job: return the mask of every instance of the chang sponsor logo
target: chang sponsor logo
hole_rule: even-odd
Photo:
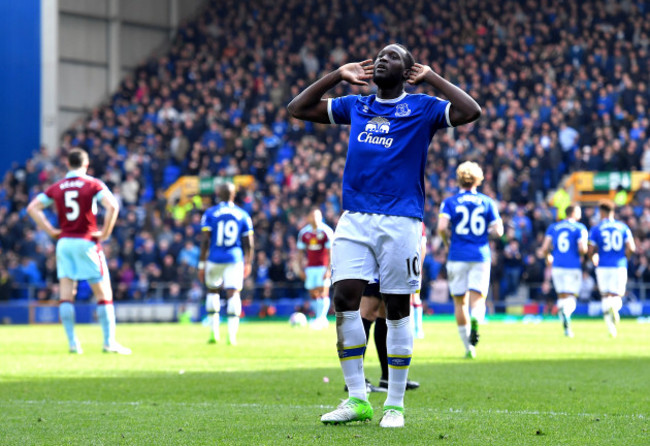
[[[394,139],[386,136],[384,136],[390,132],[390,121],[382,117],[376,117],[367,122],[363,132],[360,132],[357,138],[358,142],[367,143],[369,144],[380,145],[386,148],[391,147]]]

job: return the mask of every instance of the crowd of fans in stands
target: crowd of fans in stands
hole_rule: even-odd
[[[340,212],[340,186],[347,145],[347,127],[306,124],[287,117],[286,103],[316,78],[347,62],[372,58],[385,43],[399,41],[409,48],[418,62],[425,63],[471,94],[483,108],[482,118],[475,124],[437,134],[431,143],[426,174],[427,197],[425,222],[431,233],[424,280],[444,276],[444,251],[433,232],[442,198],[457,191],[455,168],[463,160],[476,160],[486,172],[482,192],[497,198],[507,231],[503,238],[493,242],[493,290],[496,300],[516,292],[520,283],[539,284],[547,279],[543,261],[534,255],[547,227],[557,216],[548,198],[565,174],[578,170],[603,171],[650,171],[649,107],[650,97],[650,12],[646,2],[590,0],[567,2],[558,0],[524,1],[443,0],[436,2],[387,0],[380,5],[354,0],[224,0],[212,2],[192,21],[181,26],[167,53],[149,59],[124,81],[112,97],[64,133],[56,157],[43,148],[24,165],[8,170],[0,187],[0,300],[28,296],[31,284],[34,298],[48,299],[57,294],[54,242],[37,229],[23,210],[30,198],[64,175],[63,156],[71,147],[83,147],[92,156],[89,173],[103,180],[121,201],[121,213],[112,239],[105,245],[116,300],[167,299],[201,299],[195,269],[198,259],[200,202],[190,208],[168,203],[163,191],[181,175],[215,176],[254,175],[256,188],[239,192],[238,201],[252,215],[256,237],[255,265],[247,284],[249,296],[257,299],[303,295],[296,264],[296,236],[311,206],[320,206],[327,222],[334,227]],[[630,266],[631,280],[650,282],[650,187],[645,187],[619,214],[633,230],[639,249]],[[372,88],[338,85],[331,96],[372,92]],[[588,228],[597,220],[592,208],[583,213]],[[549,293],[548,286],[533,291],[533,298]],[[427,86],[408,91],[434,93]],[[81,286],[79,298],[89,297],[89,291]]]

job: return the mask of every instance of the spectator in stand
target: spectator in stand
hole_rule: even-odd
[[[0,265],[7,269],[11,260],[7,253],[14,252],[32,223],[19,213],[22,206],[66,172],[61,161],[73,146],[83,147],[92,155],[89,172],[109,185],[123,206],[114,236],[118,241],[115,258],[136,268],[132,250],[126,246],[155,214],[175,232],[184,225],[187,210],[179,209],[180,226],[175,226],[161,192],[184,171],[212,175],[250,174],[259,179],[248,203],[259,240],[256,249],[272,254],[275,225],[258,225],[274,205],[285,222],[317,205],[331,224],[340,212],[340,184],[348,129],[316,126],[288,118],[284,106],[312,79],[350,60],[361,60],[377,52],[380,41],[395,40],[417,50],[414,55],[470,93],[484,106],[480,122],[435,137],[428,152],[426,226],[436,223],[434,207],[455,192],[454,167],[467,159],[477,161],[485,170],[483,192],[498,200],[501,210],[512,201],[532,205],[523,212],[533,221],[532,241],[543,233],[534,214],[548,215],[543,199],[556,188],[561,175],[577,170],[623,169],[650,172],[650,145],[647,112],[650,102],[647,37],[650,33],[650,9],[642,2],[608,2],[601,0],[574,2],[551,0],[544,5],[518,0],[495,2],[441,0],[435,3],[416,0],[403,9],[397,0],[386,0],[367,17],[361,4],[334,1],[327,15],[320,14],[321,2],[310,0],[298,3],[279,0],[276,8],[260,8],[242,24],[236,0],[209,2],[200,15],[180,27],[166,54],[152,56],[125,78],[108,101],[74,123],[63,134],[54,156],[39,146],[28,163],[8,167],[0,186]],[[640,247],[650,233],[650,222],[639,219],[650,206],[643,201],[629,223]],[[332,96],[361,93],[359,86],[337,85]],[[171,250],[176,259],[188,236],[181,232]],[[531,253],[533,243],[521,243],[522,256]],[[492,252],[500,259],[505,247],[498,243]],[[630,261],[635,266],[644,252],[642,248]],[[512,226],[512,216],[503,214],[505,227]],[[14,286],[21,287],[22,277],[12,275]],[[283,245],[282,255],[290,255],[288,244]],[[19,257],[38,257],[33,250]],[[356,32],[340,34],[354,24]],[[288,232],[299,230],[289,222]],[[422,92],[417,86],[408,92]]]

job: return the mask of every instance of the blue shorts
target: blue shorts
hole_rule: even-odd
[[[316,288],[320,288],[325,286],[329,286],[329,278],[326,282],[323,278],[327,270],[327,266],[311,266],[305,268],[305,287],[308,291]]]
[[[108,275],[108,270],[104,253],[99,244],[85,239],[77,238],[62,238],[57,243],[56,247],[57,275],[59,279],[64,278],[68,278],[74,280],[85,280],[91,283],[96,283],[101,281],[104,277]]]

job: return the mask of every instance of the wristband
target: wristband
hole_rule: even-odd
[[[198,264],[198,269],[205,269],[205,263],[204,261],[200,261]]]

